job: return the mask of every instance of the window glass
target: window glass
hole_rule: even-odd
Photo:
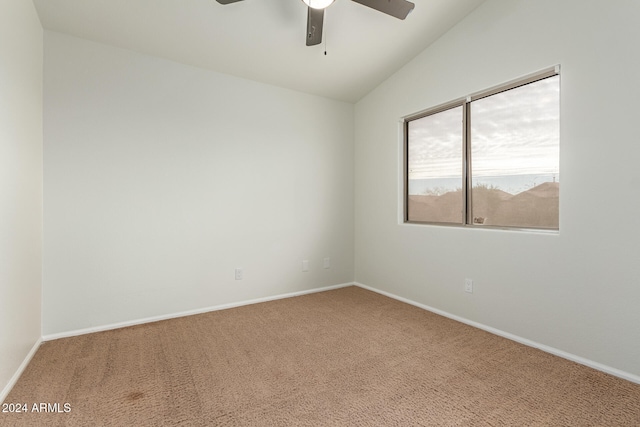
[[[555,68],[477,94],[455,104],[450,104],[405,119],[405,220],[411,222],[438,223],[485,227],[489,226],[559,230],[559,194],[560,184],[559,151],[560,76]]]
[[[471,126],[470,138],[472,191],[471,198],[473,224],[557,229],[559,220],[559,75],[548,78],[473,101],[470,106]]]
[[[462,164],[463,138],[462,105],[454,108],[443,111],[408,122],[408,154],[408,193],[407,208],[409,221],[456,223],[463,224],[463,198],[462,187],[463,173]]]

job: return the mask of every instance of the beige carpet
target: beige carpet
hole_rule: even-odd
[[[640,426],[640,386],[513,342],[356,287],[348,288],[44,343],[4,403],[26,403],[31,411],[33,403],[58,403],[60,412],[68,402],[71,412],[12,414],[0,413],[1,426],[326,426]]]

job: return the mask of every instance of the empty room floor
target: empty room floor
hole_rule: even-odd
[[[178,426],[307,426],[332,425],[385,426],[423,425],[428,426],[640,426],[640,385],[638,385],[474,328],[358,287],[353,286],[324,292],[58,340],[44,342],[4,403],[26,405],[26,413],[1,413],[0,426]],[[33,410],[43,402],[50,410]]]

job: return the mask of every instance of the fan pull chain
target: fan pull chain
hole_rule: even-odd
[[[324,30],[325,30],[324,39],[324,54],[326,57],[327,53],[327,41],[326,28],[326,24]],[[325,14],[326,16],[326,13]]]

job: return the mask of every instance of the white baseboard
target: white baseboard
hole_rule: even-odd
[[[3,403],[6,398],[22,374],[37,351],[40,346],[42,342],[42,338],[39,338],[33,346],[23,361],[20,365],[15,373],[8,383],[4,388],[0,394],[0,403]]]
[[[42,341],[48,341],[115,329],[182,317],[210,312],[265,302],[316,293],[355,285],[353,282],[341,284],[289,293],[226,304],[208,307],[192,310],[145,318],[93,327],[53,334],[46,335],[42,337]]]
[[[635,383],[640,384],[640,376],[633,374],[587,359],[525,338],[491,327],[423,304],[356,282],[354,282],[354,285],[420,308],[451,319],[508,339],[543,351],[577,363]]]

